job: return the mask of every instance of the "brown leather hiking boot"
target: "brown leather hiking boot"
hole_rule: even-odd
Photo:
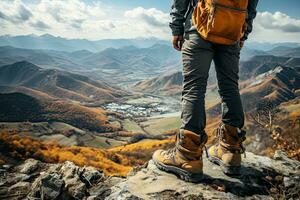
[[[193,132],[185,130],[181,130],[179,134],[180,135],[176,135],[176,143],[174,148],[167,150],[158,150],[154,153],[152,158],[156,166],[160,169],[174,174],[178,176],[182,179],[191,182],[197,182],[201,180],[203,175],[203,167],[202,156],[203,148],[207,140],[207,136],[205,133],[200,136]]]
[[[208,159],[212,162],[219,165],[224,173],[228,175],[240,175],[241,161],[241,154],[245,152],[245,150],[243,146],[242,147],[242,142],[246,139],[245,135],[245,131],[235,127],[229,126],[231,125],[222,124],[217,130],[217,132],[218,142],[214,145],[210,147],[208,151],[209,157]]]

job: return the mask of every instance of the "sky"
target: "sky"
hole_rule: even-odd
[[[20,35],[35,34],[40,35],[48,33],[57,36],[68,38],[82,38],[92,40],[105,39],[147,37],[154,37],[168,40],[172,36],[168,24],[170,19],[169,14],[171,4],[173,0],[73,0],[0,0],[0,35]],[[249,39],[250,41],[263,42],[300,42],[300,4],[300,0],[260,0],[257,10],[258,14],[254,24],[254,30]]]

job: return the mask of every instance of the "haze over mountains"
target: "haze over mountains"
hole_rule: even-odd
[[[166,44],[169,42],[155,38],[146,38],[124,39],[107,39],[95,41],[92,41],[84,39],[67,39],[60,37],[56,37],[50,34],[46,34],[39,36],[32,34],[31,35],[17,36],[10,36],[8,35],[0,36],[0,46],[13,46],[18,48],[33,49],[43,49],[61,51],[67,51],[71,52],[81,50],[86,50],[94,52],[98,52],[105,49],[110,47],[119,48],[132,45],[141,48],[146,48],[154,45],[155,44]]]
[[[161,44],[157,44],[148,48],[139,48],[132,46],[123,47],[118,49],[116,48],[109,48],[97,53],[84,50],[72,52],[68,52],[48,50],[36,50],[15,48],[10,46],[6,46],[0,47],[0,65],[7,65],[26,60],[27,61],[44,68],[54,68],[87,75],[92,78],[117,83],[123,83],[136,81],[160,74],[169,69],[174,67],[179,69],[180,63],[180,58],[179,54],[167,45]]]
[[[180,54],[173,49],[168,41],[158,40],[153,38],[147,39],[102,40],[100,41],[76,40],[70,40],[50,35],[34,36],[36,35],[29,35],[27,36],[0,36],[0,46],[5,44],[0,49],[0,66],[11,64],[25,60],[41,67],[46,68],[55,68],[85,75],[95,79],[101,80],[122,86],[135,83],[150,78],[154,78],[172,70],[181,70]],[[245,47],[241,53],[241,59],[245,61],[250,59],[254,56],[262,56],[271,55],[296,58],[300,51],[299,45],[294,43],[272,44],[259,44],[260,49],[249,48],[253,46],[251,42]],[[99,45],[102,47],[91,47],[91,45]],[[290,63],[299,61],[291,60]],[[214,72],[211,77],[215,77]]]
[[[135,46],[138,48],[147,48],[152,46],[156,44],[161,44],[170,45],[170,41],[162,40],[155,38],[145,38],[123,39],[105,39],[96,41],[92,41],[84,39],[68,39],[54,36],[50,34],[38,35],[31,34],[31,35],[12,36],[8,35],[4,35],[0,36],[0,46],[12,46],[17,48],[32,49],[41,49],[72,52],[74,51],[87,50],[93,52],[98,52],[107,48],[119,48],[129,46]],[[278,47],[289,48],[295,48],[300,47],[299,43],[279,43],[247,42],[245,46],[252,50],[261,51],[269,51],[273,49]]]
[[[90,102],[97,103],[95,102],[116,101],[123,96],[127,95],[127,92],[123,91],[118,88],[110,86],[104,82],[91,80],[91,79],[85,76],[80,75],[54,69],[43,69],[33,64],[26,61],[21,61],[23,62],[18,62],[11,65],[7,65],[0,67],[0,85],[4,86],[15,87],[21,86],[40,91],[45,93],[53,97],[62,98],[79,101]],[[4,87],[1,88],[4,90]]]

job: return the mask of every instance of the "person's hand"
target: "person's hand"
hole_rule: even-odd
[[[245,41],[244,40],[240,40],[239,42],[239,46],[241,50],[242,49],[244,45]]]
[[[177,35],[179,36],[173,36],[173,41],[172,41],[174,49],[178,50],[176,51],[181,51],[184,40],[183,36],[181,35]]]

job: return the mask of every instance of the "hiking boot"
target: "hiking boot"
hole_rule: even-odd
[[[152,158],[156,166],[160,169],[174,174],[178,176],[182,179],[189,182],[198,182],[202,179],[203,173],[203,165],[202,156],[203,148],[207,140],[207,135],[204,133],[200,135],[190,131],[186,130],[181,130],[179,134],[176,137],[176,141],[175,145],[172,149],[166,150],[158,150],[154,153]]]
[[[219,165],[224,173],[228,175],[240,175],[241,161],[241,154],[245,152],[245,148],[243,147],[242,143],[246,138],[245,136],[246,132],[238,128],[229,125],[223,124],[217,129],[217,135],[218,141],[215,145],[211,146],[208,150],[208,155],[209,155],[208,159],[212,162]]]

